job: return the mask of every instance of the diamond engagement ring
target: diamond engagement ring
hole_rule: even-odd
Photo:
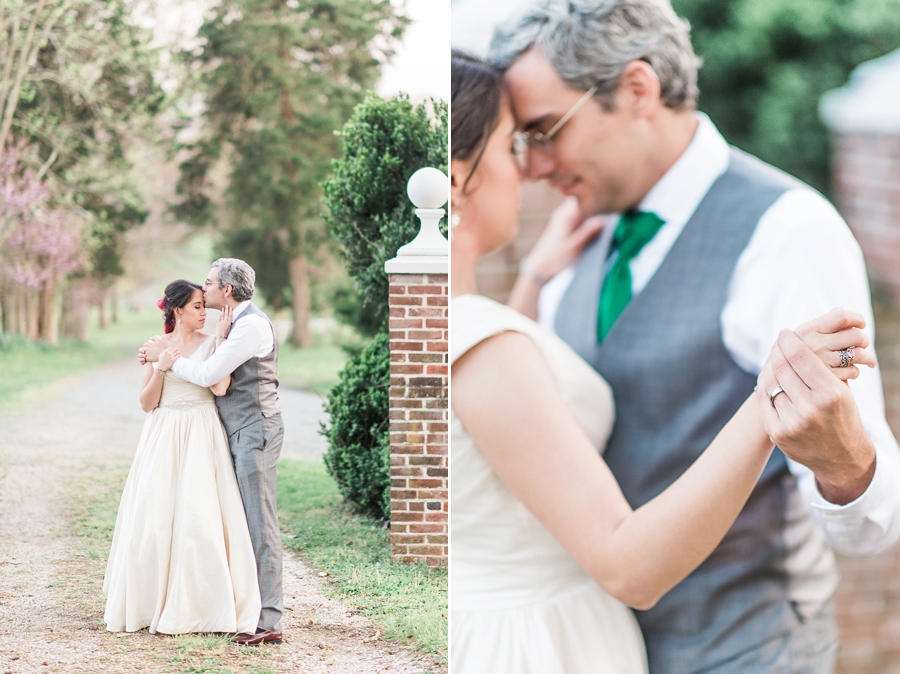
[[[774,406],[774,400],[777,395],[784,392],[784,390],[780,387],[776,387],[769,395],[771,404]]]
[[[839,351],[840,363],[840,367],[844,368],[848,367],[853,364],[853,362],[855,355],[854,351],[854,347],[848,347]]]

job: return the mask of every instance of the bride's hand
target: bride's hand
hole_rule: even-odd
[[[865,321],[860,314],[840,309],[836,309],[792,331],[785,330],[781,332],[758,378],[757,396],[765,428],[771,439],[787,457],[812,469],[821,495],[829,502],[841,505],[855,500],[868,488],[875,470],[875,448],[862,422],[855,400],[847,381],[860,375],[856,365],[876,366],[874,354],[867,349],[869,341],[863,332]],[[851,347],[853,365],[848,361]]]
[[[170,369],[174,363],[181,355],[175,347],[169,347],[162,351],[159,356],[159,370],[164,372]]]
[[[231,328],[232,322],[232,307],[225,305],[220,311],[220,316],[217,324],[216,333],[216,337],[224,339],[227,338]]]
[[[863,330],[866,324],[862,315],[845,309],[836,308],[827,313],[798,327],[794,332],[832,371],[842,381],[859,377],[859,370],[855,365],[865,365],[874,368],[877,364],[874,354],[866,348],[871,344],[869,338]],[[841,350],[846,350],[845,357],[854,364],[841,366]]]
[[[593,240],[602,229],[606,221],[603,216],[596,216],[585,219],[579,212],[577,198],[569,197],[556,208],[539,239],[527,257],[527,265],[536,279],[545,282],[572,264],[578,257],[587,244]]]

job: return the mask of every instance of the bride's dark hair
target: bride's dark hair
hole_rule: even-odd
[[[489,138],[497,124],[501,108],[501,102],[507,94],[501,73],[491,65],[477,58],[454,49],[451,53],[451,108],[452,112],[451,139],[451,158],[461,160],[474,160],[472,172],[477,168]]]
[[[186,280],[181,279],[172,282],[166,286],[164,293],[164,297],[159,300],[157,305],[164,313],[164,326],[166,334],[171,333],[175,327],[175,316],[174,312],[175,308],[182,308],[188,304],[195,291],[199,289],[202,290],[202,286]]]

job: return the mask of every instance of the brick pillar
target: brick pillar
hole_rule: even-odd
[[[390,405],[391,475],[391,530],[392,556],[405,562],[424,561],[433,565],[446,565],[448,554],[448,274],[390,274],[390,340],[391,360]]]
[[[416,172],[409,180],[408,193],[422,224],[420,232],[412,242],[400,248],[397,257],[384,263],[389,278],[390,337],[391,365],[390,398],[391,541],[393,558],[406,562],[424,562],[435,566],[447,564],[449,551],[448,459],[449,455],[448,414],[448,335],[449,307],[448,280],[449,262],[447,241],[437,227],[445,212],[441,207],[447,200],[448,178],[437,169],[425,168]]]
[[[825,93],[820,103],[820,117],[832,134],[832,162],[835,203],[851,228],[862,249],[875,292],[883,291],[900,307],[900,100],[896,95],[900,82],[900,49],[892,53],[856,67],[845,87]]]
[[[833,176],[836,205],[852,230],[863,251],[871,279],[890,295],[894,303],[900,306],[900,134],[846,133],[834,137]]]

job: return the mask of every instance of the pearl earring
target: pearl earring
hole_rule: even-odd
[[[453,213],[451,216],[450,220],[450,224],[451,228],[455,228],[459,225],[460,221],[460,215],[457,213]]]

